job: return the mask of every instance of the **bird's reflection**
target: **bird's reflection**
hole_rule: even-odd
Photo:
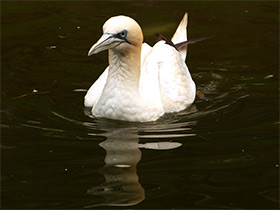
[[[139,178],[137,174],[137,165],[141,158],[142,154],[139,148],[143,149],[164,150],[174,149],[181,146],[182,144],[178,142],[169,142],[171,140],[151,142],[150,140],[146,143],[139,143],[139,136],[144,139],[151,138],[156,138],[157,134],[153,134],[159,132],[158,138],[164,138],[163,130],[167,129],[166,138],[174,137],[174,134],[170,136],[170,130],[175,132],[184,130],[189,131],[190,122],[174,124],[171,123],[170,126],[157,124],[143,126],[117,123],[113,121],[104,121],[100,120],[97,124],[85,123],[85,125],[94,132],[88,134],[95,136],[94,131],[99,130],[106,131],[101,135],[106,137],[106,140],[100,143],[99,146],[103,148],[106,152],[104,167],[100,169],[100,173],[105,177],[105,183],[92,187],[86,192],[90,195],[99,196],[103,197],[101,202],[94,201],[94,204],[86,206],[87,208],[105,206],[132,206],[139,203],[145,199],[145,193],[144,189],[139,182]],[[185,136],[193,135],[188,133]],[[142,135],[137,134],[142,131]],[[183,134],[178,135],[182,136]]]
[[[105,166],[101,169],[101,173],[104,175],[106,182],[98,186],[93,187],[88,190],[88,194],[95,195],[99,195],[104,196],[105,199],[104,202],[94,205],[91,207],[102,206],[128,206],[135,205],[141,202],[145,197],[144,189],[141,185],[138,180],[137,172],[136,167],[141,158],[141,151],[139,150],[138,143],[139,140],[135,129],[121,129],[106,133],[107,139],[99,144],[106,151],[105,162]]]

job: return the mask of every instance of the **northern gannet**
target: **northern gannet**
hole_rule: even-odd
[[[103,34],[99,40],[91,47],[88,53],[89,56],[105,50],[109,51],[108,59],[110,64],[90,88],[85,96],[84,105],[92,108],[92,114],[96,117],[101,117],[119,120],[144,122],[151,121],[155,121],[165,113],[181,111],[191,105],[195,99],[196,87],[187,66],[185,62],[187,52],[187,48],[176,49],[162,40],[158,42],[152,47],[143,42],[143,36],[141,28],[137,22],[129,17],[121,15],[109,18],[103,26]],[[172,39],[172,43],[179,43],[187,40],[187,14],[186,12]]]

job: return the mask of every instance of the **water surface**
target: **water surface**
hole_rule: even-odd
[[[140,209],[154,208],[193,209],[233,208],[250,209],[275,209],[279,207],[279,143],[279,2],[266,1],[258,2],[108,2],[74,2],[70,1],[42,2],[2,2],[1,15],[1,85],[1,169],[1,207],[8,209],[47,209],[118,208],[113,206]],[[119,14],[126,14],[136,19],[142,27],[146,42],[152,45],[157,41],[156,32],[171,37],[186,10],[189,14],[188,38],[211,36],[208,40],[189,46],[187,64],[197,85],[197,92],[200,96],[188,110],[164,116],[156,122],[144,123],[130,123],[90,117],[82,105],[85,92],[107,66],[107,54],[103,52],[91,57],[87,57],[88,48],[100,37],[102,24],[111,16]]]

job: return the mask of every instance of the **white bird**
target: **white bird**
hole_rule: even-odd
[[[143,36],[141,28],[137,22],[131,18],[126,16],[115,16],[107,20],[103,26],[103,34],[99,40],[92,46],[88,53],[89,56],[108,49],[109,53],[108,57],[109,65],[88,91],[85,97],[84,103],[86,107],[91,107],[93,116],[128,121],[137,121],[141,122],[154,121],[161,117],[164,113],[182,111],[192,104],[195,98],[196,87],[187,66],[185,62],[187,51],[186,47],[183,47],[178,50],[173,46],[169,45],[162,40],[158,42],[152,47],[143,42]],[[188,17],[186,12],[172,39],[172,44],[182,42],[187,40],[187,32],[186,30]]]

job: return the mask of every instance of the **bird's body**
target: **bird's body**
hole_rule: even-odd
[[[89,55],[108,49],[109,53],[109,65],[98,79],[90,88],[86,94],[84,104],[88,107],[92,107],[92,114],[96,117],[102,117],[119,120],[144,122],[156,120],[165,113],[181,111],[193,103],[195,96],[196,88],[185,62],[186,54],[186,47],[178,51],[173,47],[167,44],[163,41],[159,41],[153,48],[143,42],[142,30],[136,21],[126,16],[115,16],[106,21],[103,27],[103,35],[98,41],[89,51]],[[187,40],[186,28],[187,24],[187,13],[185,15],[172,39],[176,43]]]

